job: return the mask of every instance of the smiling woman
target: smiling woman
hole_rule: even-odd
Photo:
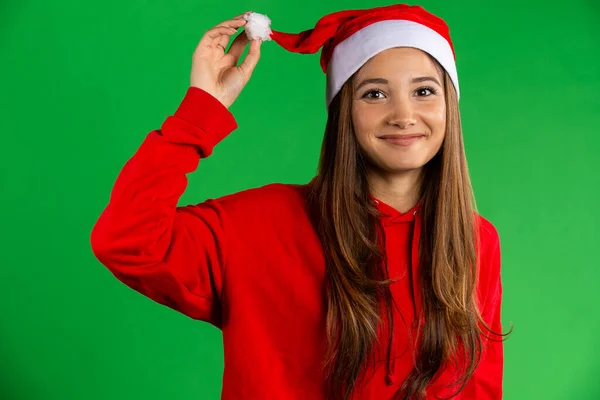
[[[357,346],[365,339],[388,344],[386,356],[374,359],[386,364],[386,382],[394,386],[397,363],[403,371],[397,399],[410,399],[425,393],[427,397],[461,395],[468,399],[493,399],[502,397],[502,347],[499,314],[501,286],[499,274],[500,261],[498,252],[486,264],[479,247],[489,241],[499,247],[497,233],[491,224],[476,213],[463,145],[456,86],[450,75],[434,57],[419,48],[401,46],[383,50],[367,61],[344,83],[329,105],[329,114],[318,175],[310,184],[309,208],[322,210],[315,220],[324,249],[345,249],[338,257],[328,260],[330,326],[348,317],[343,310],[336,317],[334,309],[351,309],[354,315],[346,323],[366,326],[361,338],[350,332],[343,333],[337,354],[329,353],[336,362],[328,382],[331,397],[348,382],[358,381],[358,392],[362,394],[360,378],[363,364],[369,353]],[[478,304],[490,298],[490,293],[475,296],[476,287],[491,279],[495,282],[493,311],[484,318]],[[379,302],[384,304],[383,325],[369,321]],[[368,327],[374,324],[389,330],[370,340]],[[412,322],[412,330],[399,329],[408,335],[408,339],[398,335],[398,322]],[[410,347],[418,354],[410,372],[406,363]],[[482,359],[483,338],[492,338],[486,357]],[[370,283],[346,281],[348,275],[371,279]],[[381,263],[388,269],[383,272],[366,266]],[[376,293],[373,305],[367,307],[370,291]],[[372,213],[369,206],[373,201],[378,212]],[[370,231],[362,227],[373,227],[379,224],[384,226]],[[391,285],[385,285],[385,278],[391,278]]]
[[[438,152],[444,139],[446,127],[446,101],[443,84],[444,72],[435,59],[419,49],[404,47],[388,49],[378,54],[367,62],[350,81],[350,84],[357,83],[352,102],[352,120],[358,142],[370,165],[383,174],[392,174],[398,177],[411,175],[414,182],[421,172],[420,168],[430,161]],[[375,196],[382,195],[375,189]]]
[[[190,86],[178,110],[148,136],[120,173],[108,204],[92,231],[92,247],[98,259],[121,281],[155,301],[222,329],[225,360],[222,399],[338,400],[427,399],[452,396],[456,399],[498,400],[502,397],[503,353],[500,314],[502,297],[500,243],[495,227],[476,212],[463,145],[458,105],[459,91],[452,43],[445,22],[418,6],[397,5],[372,9],[343,11],[323,17],[314,28],[296,35],[270,31],[270,19],[252,12],[226,21],[207,31],[194,53]],[[309,53],[322,49],[321,66],[327,75],[326,101],[328,116],[317,175],[306,185],[274,184],[182,207],[176,205],[187,185],[187,176],[237,124],[228,109],[243,89],[260,57],[261,40],[273,40],[292,52]],[[236,38],[226,54],[225,47],[240,26],[248,30]],[[252,41],[246,59],[238,63],[244,49]]]

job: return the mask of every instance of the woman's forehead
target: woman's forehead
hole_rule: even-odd
[[[358,72],[357,78],[361,79],[371,78],[373,74],[378,77],[385,76],[391,79],[398,78],[411,78],[417,75],[433,75],[439,77],[439,72],[434,62],[428,54],[418,49],[407,47],[400,47],[385,50],[379,53],[364,64]]]

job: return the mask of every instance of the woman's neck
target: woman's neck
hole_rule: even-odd
[[[373,169],[369,169],[367,173],[367,177],[371,193],[371,195],[394,208],[402,213],[406,212],[415,206],[419,200],[420,188],[422,176],[422,169],[418,169],[400,172],[389,173]]]

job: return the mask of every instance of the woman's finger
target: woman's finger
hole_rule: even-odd
[[[237,29],[242,26],[246,24],[247,22],[245,19],[241,18],[236,18],[231,20],[225,21],[215,26],[215,28],[221,26],[229,27]]]
[[[221,47],[224,52],[227,45],[230,41],[231,37],[231,35],[227,36],[221,36],[221,37],[214,40],[213,43],[215,45]],[[238,32],[237,28],[234,33]]]
[[[223,38],[227,41],[229,41],[230,37],[237,32],[237,29],[229,27],[222,26],[218,26],[207,31],[200,41],[197,47],[209,46],[213,45],[219,38]]]
[[[203,46],[214,45],[216,40],[219,40],[217,44],[224,48],[227,44],[230,38],[240,27],[244,26],[248,22],[243,18],[246,13],[237,16],[232,19],[222,22],[205,32],[198,45],[198,47]]]
[[[233,65],[237,65],[238,61],[242,54],[247,44],[250,40],[247,36],[245,31],[241,31],[234,40],[227,54],[233,58]]]
[[[248,11],[235,17],[232,19],[239,19],[243,18],[246,14],[252,13],[254,11]]]
[[[252,73],[259,60],[260,56],[260,52],[261,40],[252,40],[250,46],[248,53],[239,67],[239,71],[240,70],[244,76],[246,82],[249,80]]]

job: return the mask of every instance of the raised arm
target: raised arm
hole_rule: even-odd
[[[224,211],[216,200],[183,207],[176,206],[187,185],[187,174],[195,170],[201,159],[210,156],[215,145],[238,126],[228,109],[246,83],[259,58],[259,43],[253,41],[249,52],[240,67],[237,62],[248,40],[243,32],[234,41],[228,54],[224,49],[232,34],[246,22],[239,17],[223,23],[208,31],[201,40],[194,54],[190,86],[176,112],[165,120],[161,128],[150,132],[136,152],[127,162],[116,179],[109,201],[92,230],[91,243],[94,254],[117,278],[130,287],[157,302],[170,307],[191,317],[220,325],[220,299],[222,284],[222,267],[226,261],[228,221]]]

